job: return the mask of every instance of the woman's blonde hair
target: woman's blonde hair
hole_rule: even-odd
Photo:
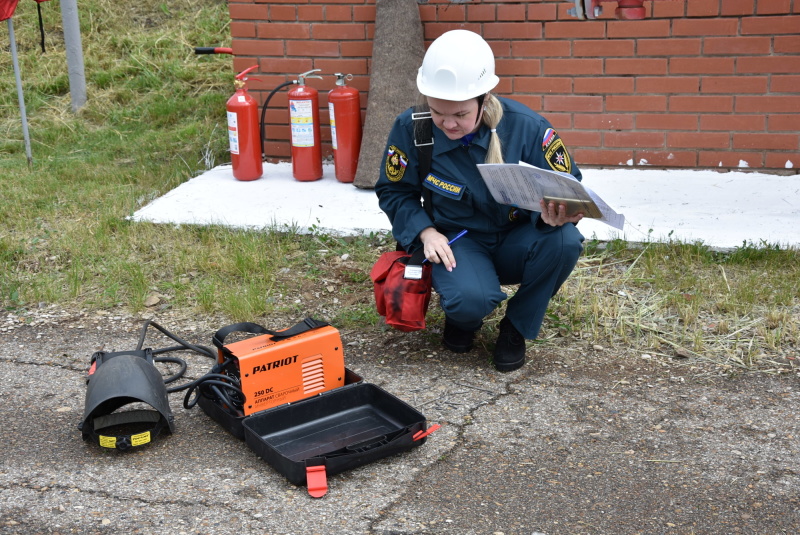
[[[499,100],[491,93],[487,93],[484,98],[483,105],[484,108],[483,112],[482,121],[491,131],[490,141],[485,161],[485,163],[505,163],[503,158],[502,149],[502,144],[499,136],[495,131],[503,116],[503,109]]]

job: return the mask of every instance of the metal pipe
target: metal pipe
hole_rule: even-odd
[[[76,0],[61,0],[62,19],[68,70],[72,111],[77,112],[86,102],[86,87],[79,20]]]
[[[28,167],[32,167],[33,160],[32,158],[31,147],[24,97],[17,55],[16,43],[12,20],[10,17],[7,21],[9,32],[10,45],[12,57],[13,68],[16,81],[17,91],[23,131]]]

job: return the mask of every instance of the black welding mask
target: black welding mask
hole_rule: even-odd
[[[102,447],[124,451],[150,443],[161,431],[174,433],[174,418],[168,402],[168,394],[162,375],[155,366],[151,349],[122,352],[98,352],[93,355],[88,378],[83,419],[79,426],[84,440],[92,440]]]

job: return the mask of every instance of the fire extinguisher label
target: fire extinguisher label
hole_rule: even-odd
[[[333,150],[338,150],[337,141],[335,118],[334,103],[329,102],[329,111],[331,131],[332,145]]]
[[[228,126],[230,149],[231,154],[239,154],[239,138],[238,121],[238,117],[236,113],[228,111],[227,114],[228,122]]]
[[[314,133],[312,101],[308,100],[289,100],[292,141],[292,145],[296,147],[314,147]]]

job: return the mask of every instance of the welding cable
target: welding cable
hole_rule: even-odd
[[[143,326],[137,346],[136,350],[141,350],[145,340],[148,328],[152,327],[156,329],[166,336],[179,343],[181,348],[191,350],[214,359],[216,358],[216,352],[212,349],[208,347],[199,345],[195,345],[188,342],[171,333],[167,330],[152,320],[147,320]],[[169,348],[156,351],[160,353],[170,350],[176,350],[173,348]]]
[[[237,417],[243,415],[242,410],[245,400],[245,396],[236,377],[224,373],[226,368],[232,365],[231,359],[213,366],[210,372],[193,381],[166,389],[168,393],[187,390],[183,403],[184,408],[189,409],[195,406],[201,396],[217,401],[224,407],[234,412]],[[137,352],[141,350],[147,337],[148,329],[152,327],[179,344],[150,351],[154,356],[177,351],[192,351],[216,360],[217,356],[216,351],[206,346],[192,344],[175,335],[152,320],[147,320],[143,325],[136,348]],[[166,385],[183,377],[187,369],[187,364],[185,360],[176,356],[161,356],[153,358],[154,362],[167,362],[179,365],[179,370],[163,380]]]
[[[241,383],[237,375],[230,376],[225,370],[234,363],[229,359],[213,366],[210,372],[185,386],[189,390],[184,399],[184,407],[188,409],[194,406],[201,395],[209,399],[221,401],[236,409],[241,409],[244,403],[245,396],[241,389]],[[196,389],[197,393],[192,401],[191,397]]]
[[[169,362],[180,365],[180,370],[168,377],[163,379],[164,384],[168,384],[173,382],[183,377],[183,376],[187,370],[187,365],[186,361],[178,357],[158,357],[154,358],[154,362]]]
[[[233,410],[240,412],[244,402],[244,395],[241,389],[232,380],[228,375],[214,373],[210,373],[194,381],[187,386],[188,390],[184,398],[183,405],[185,409],[191,409],[198,402],[200,395],[219,402],[224,406],[230,407]]]
[[[137,345],[135,350],[141,350],[144,344],[149,328],[152,327],[179,344],[174,346],[152,350],[151,351],[154,356],[177,351],[191,351],[216,360],[216,352],[212,349],[206,346],[192,344],[175,335],[157,323],[151,320],[147,320],[143,325]],[[187,370],[187,364],[185,360],[179,357],[173,356],[161,356],[153,359],[156,362],[170,362],[178,365],[179,369],[176,373],[164,379],[164,384],[169,384],[182,378]],[[171,393],[183,390],[190,387],[191,383],[185,385],[169,388],[166,392]]]

